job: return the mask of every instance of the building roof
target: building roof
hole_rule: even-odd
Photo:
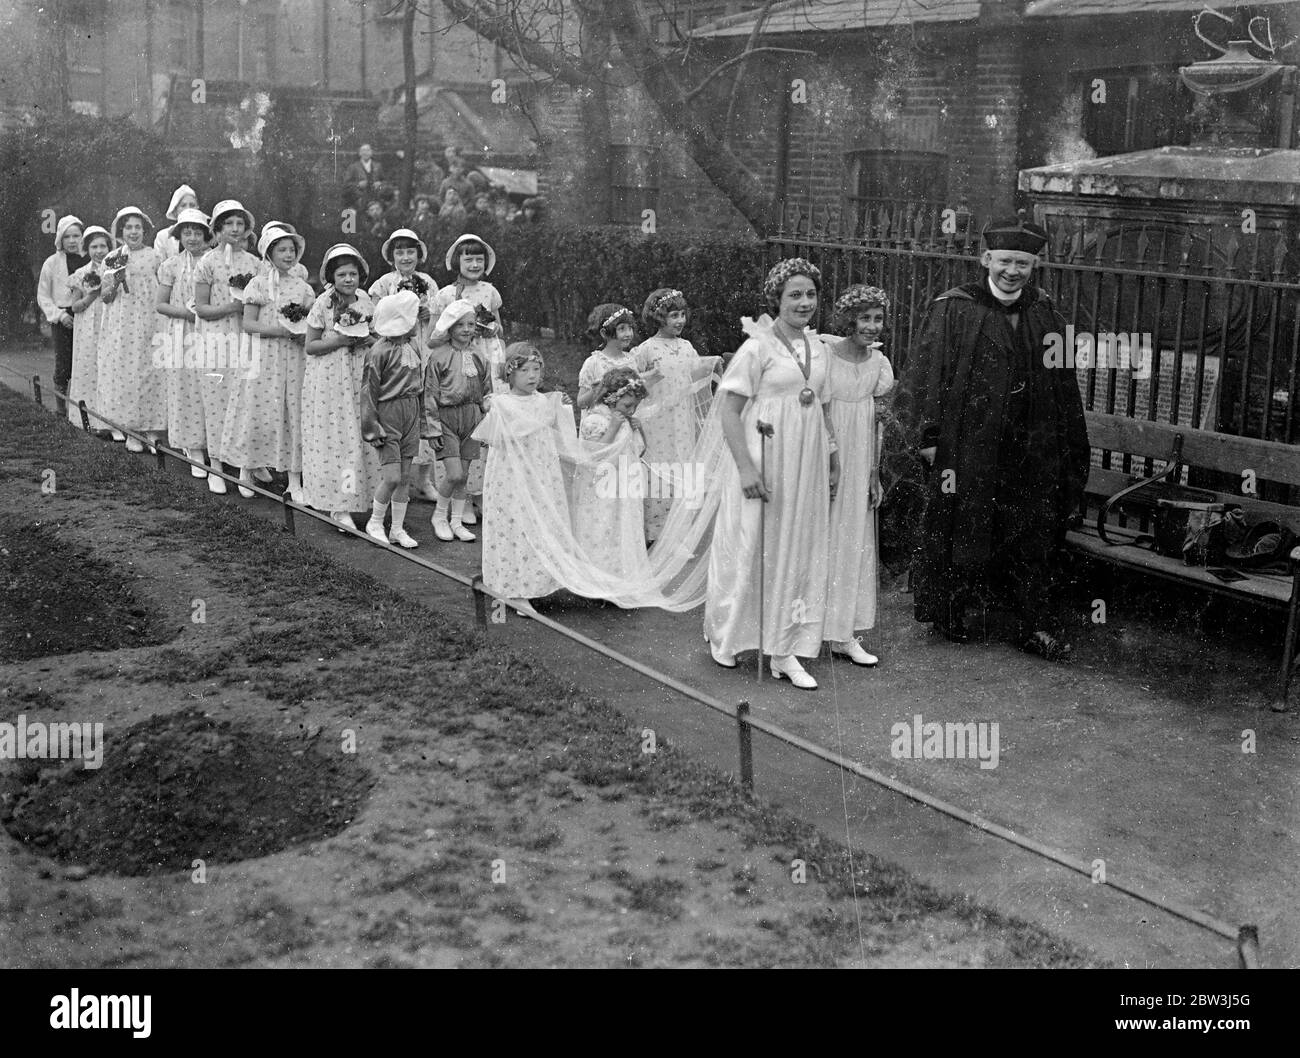
[[[976,21],[979,14],[980,0],[788,0],[773,6],[764,24],[764,35],[832,32],[918,23]],[[698,27],[690,34],[696,38],[723,38],[748,36],[752,32],[757,15],[751,12],[725,17]]]
[[[1207,7],[1216,8],[1227,8],[1229,3],[1207,0],[1033,0],[1025,6],[1024,15],[1028,18],[1081,17],[1103,15],[1157,14],[1200,10]],[[1250,7],[1294,3],[1294,0],[1250,0]]]

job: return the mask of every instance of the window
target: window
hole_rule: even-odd
[[[1092,71],[1082,76],[1080,87],[1083,99],[1082,133],[1085,140],[1101,157],[1169,145],[1185,145],[1190,142],[1191,116],[1194,97],[1180,82],[1176,68],[1137,71],[1116,69]]]
[[[638,145],[610,145],[611,222],[640,225],[643,219],[642,212],[647,209],[658,209],[659,175],[659,149]]]

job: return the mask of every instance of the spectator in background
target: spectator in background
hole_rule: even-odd
[[[491,197],[486,191],[477,193],[474,199],[474,209],[468,213],[467,221],[470,227],[474,229],[493,226],[496,222],[495,214],[492,209]]]
[[[462,199],[454,187],[446,187],[443,194],[443,203],[439,212],[440,219],[451,224],[462,225],[466,223],[467,213],[462,203]]]
[[[454,189],[457,193],[461,205],[472,203],[476,192],[474,184],[465,174],[466,167],[463,160],[457,156],[449,161],[449,173],[439,186],[439,196],[445,205],[447,189]]]
[[[387,222],[383,203],[378,200],[373,200],[368,203],[365,214],[360,221],[358,242],[371,273],[376,274],[383,271],[384,264],[380,249],[394,229]]]
[[[344,172],[344,199],[347,204],[369,201],[374,195],[376,187],[382,180],[382,169],[378,161],[374,159],[371,145],[367,143],[361,145],[358,151],[358,160],[350,164]]]
[[[499,225],[510,223],[513,205],[505,194],[503,193],[497,196],[493,202],[492,210],[495,222]]]
[[[520,213],[516,218],[516,222],[527,223],[540,223],[544,218],[544,200],[538,195],[524,200]]]
[[[432,198],[427,194],[422,193],[415,196],[414,203],[414,210],[405,226],[416,232],[427,245],[433,241],[434,230],[438,219],[432,208]]]

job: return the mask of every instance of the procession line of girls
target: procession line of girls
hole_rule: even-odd
[[[193,189],[184,184],[174,193],[166,215],[172,223],[156,232],[152,248],[144,241],[150,218],[136,206],[122,208],[107,231],[69,216],[57,222],[54,253],[43,265],[37,297],[54,333],[57,389],[72,398],[66,414],[76,423],[80,399],[119,425],[156,443],[164,435],[198,464],[191,469],[215,494],[227,491],[220,464],[237,467],[240,495],[253,497],[253,482],[271,482],[271,470],[285,473],[293,500],[328,512],[340,528],[353,528],[352,514],[370,510],[369,535],[409,548],[417,544],[404,528],[406,461],[414,468],[413,488],[436,506],[431,525],[439,539],[473,541],[476,518],[466,495],[467,466],[477,454],[471,436],[491,387],[491,365],[502,361],[501,295],[486,278],[496,264],[493,249],[474,235],[461,236],[447,252],[446,265],[458,278],[441,288],[422,270],[429,251],[416,232],[401,228],[387,239],[381,253],[393,269],[370,285],[363,255],[347,243],[327,249],[318,275],[325,292],[316,297],[302,262],[306,242],[288,222],[268,221],[259,233],[256,256],[246,249],[256,221],[237,199],[218,202],[210,218],[199,209]],[[392,338],[413,348],[420,365],[420,394],[429,368],[430,411],[421,404],[414,454],[391,462],[386,432],[377,419],[365,430],[366,399],[387,400],[374,386],[379,363]],[[418,308],[411,336],[370,327],[384,296],[411,292]],[[394,525],[388,535],[374,516],[393,503]],[[113,432],[133,452],[144,447],[134,436]],[[434,464],[444,466],[441,492],[434,482]]]
[[[490,591],[523,602],[562,588],[624,605],[687,609],[704,601],[704,633],[716,664],[734,669],[740,652],[759,649],[771,656],[770,672],[804,690],[818,687],[798,659],[817,657],[826,643],[832,652],[868,668],[878,662],[855,637],[875,624],[878,575],[876,508],[880,502],[879,435],[874,402],[893,387],[892,367],[880,349],[890,304],[879,288],[852,286],[836,303],[834,316],[845,337],[829,342],[810,328],[820,299],[821,272],[804,259],[789,259],[771,269],[762,292],[771,316],[745,321],[748,336],[725,371],[702,431],[696,429],[694,380],[713,368],[680,338],[687,308],[680,292],[665,287],[649,295],[642,318],[656,325],[655,338],[632,351],[633,316],[623,305],[600,305],[590,323],[606,344],[587,359],[579,376],[580,440],[574,447],[572,419],[559,395],[537,392],[544,362],[535,348],[521,344],[509,347],[503,373],[510,390],[496,399],[474,436],[490,445],[484,480],[483,580]],[[656,442],[669,461],[707,468],[704,495],[672,497],[668,516],[647,533],[659,537],[647,552],[644,535],[653,516],[640,497],[600,488],[610,461],[642,460]],[[636,414],[643,400],[656,405],[643,424]]]

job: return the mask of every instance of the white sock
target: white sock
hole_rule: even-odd
[[[391,504],[392,515],[391,518],[391,532],[395,533],[403,528],[404,520],[407,510],[409,502],[401,502],[393,500]]]
[[[301,492],[303,488],[302,481],[302,476],[301,472],[288,472],[288,477],[289,491],[296,493]]]
[[[435,508],[435,517],[446,518],[448,513],[449,498],[440,492],[437,493],[438,497]]]
[[[460,522],[463,516],[465,505],[465,499],[453,499],[450,506],[451,512],[451,520],[455,522]]]
[[[376,499],[372,501],[372,510],[371,521],[382,526],[389,504]]]

